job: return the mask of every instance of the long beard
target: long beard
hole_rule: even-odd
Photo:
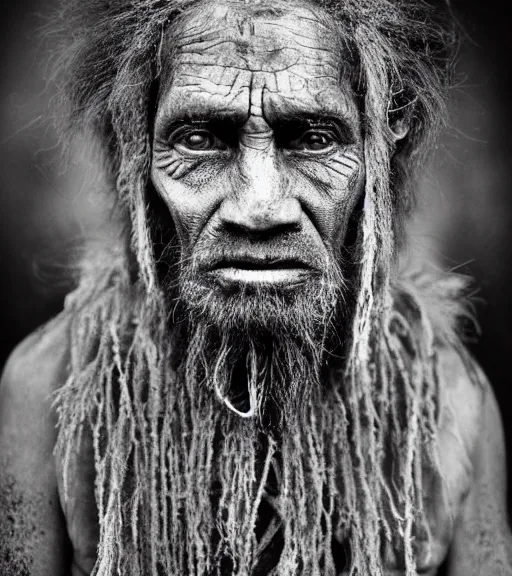
[[[250,290],[240,287],[227,294],[218,291],[215,287],[198,284],[184,273],[181,292],[189,331],[188,350],[186,356],[186,374],[200,386],[211,390],[211,396],[242,417],[255,418],[262,429],[278,431],[297,422],[302,417],[313,390],[320,389],[330,363],[334,363],[343,349],[343,343],[333,327],[341,325],[345,285],[340,269],[333,264],[326,275],[312,278],[291,290],[280,290],[274,287],[263,287]]]
[[[313,390],[319,388],[328,371],[344,355],[355,303],[356,268],[346,248],[344,256],[321,250],[307,238],[295,233],[256,242],[226,233],[205,245],[198,241],[194,250],[198,257],[184,255],[171,222],[161,222],[162,216],[159,212],[153,222],[152,233],[157,247],[156,238],[164,239],[163,250],[156,254],[157,272],[166,308],[171,311],[169,330],[178,334],[177,339],[186,344],[178,361],[185,360],[187,377],[210,392],[208,399],[220,403],[219,410],[230,409],[242,417],[254,418],[262,429],[277,431],[295,422],[301,415]],[[282,259],[300,254],[308,261],[322,267],[312,269],[293,285],[284,285],[231,283],[226,286],[202,270],[216,260],[222,260],[236,249],[241,253],[281,254]]]
[[[376,333],[370,375],[378,373],[380,380],[359,375],[348,379],[334,363],[339,337],[327,337],[316,320],[324,318],[324,327],[338,323],[337,307],[320,303],[344,302],[341,293],[327,292],[314,301],[307,285],[291,299],[276,295],[270,341],[265,309],[256,314],[256,300],[249,316],[253,332],[219,332],[230,318],[218,315],[220,308],[191,308],[202,300],[190,292],[191,322],[170,331],[164,300],[154,307],[116,271],[94,285],[94,296],[77,293],[72,339],[74,355],[71,377],[59,393],[59,449],[66,474],[72,474],[74,457],[82,435],[90,432],[94,440],[98,513],[101,532],[95,576],[166,574],[255,576],[272,573],[287,576],[306,574],[335,575],[348,566],[356,573],[383,574],[381,551],[396,539],[410,563],[412,539],[421,532],[424,520],[421,498],[422,467],[432,460],[432,441],[435,424],[435,385],[420,347],[412,360],[408,351],[416,335],[401,315],[401,336],[389,330]],[[249,410],[251,390],[256,400],[254,417],[242,418],[226,405],[226,399],[241,412]],[[407,357],[416,364],[410,375],[389,357]],[[348,543],[350,558],[343,558],[342,543]],[[384,471],[391,457],[394,463],[391,476]],[[241,320],[247,309],[237,308]],[[186,347],[181,336],[189,334]]]

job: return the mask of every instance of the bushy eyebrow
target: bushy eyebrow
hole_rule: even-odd
[[[269,123],[274,131],[279,131],[316,128],[333,128],[343,139],[347,143],[352,143],[356,141],[356,136],[353,128],[345,119],[338,116],[322,114],[306,114],[293,113],[291,114],[286,114],[274,117]]]
[[[187,125],[207,128],[216,131],[223,131],[235,132],[242,128],[249,118],[249,113],[231,109],[224,109],[206,105],[200,111],[187,109],[178,113],[170,114],[164,119],[165,129],[167,135],[178,127]],[[317,127],[322,128],[334,128],[348,144],[356,140],[354,129],[346,119],[337,115],[294,110],[287,110],[280,113],[273,113],[267,121],[269,125],[275,132],[292,131]]]
[[[350,88],[346,85],[339,84],[339,94],[323,102],[313,98],[305,100],[286,97],[279,98],[277,93],[265,103],[264,118],[271,128],[282,126],[304,124],[308,123],[322,125],[331,125],[338,128],[345,136],[346,140],[357,141],[360,128],[360,119],[357,104],[349,92]],[[178,99],[170,98],[164,104],[164,110],[161,118],[166,125],[173,124],[217,124],[225,126],[242,127],[249,118],[249,109],[244,100],[228,100],[204,98],[201,92],[194,91],[183,100],[182,94]],[[266,90],[263,88],[262,99]],[[172,96],[168,92],[167,97]]]
[[[312,105],[308,105],[289,99],[284,99],[277,105],[273,102],[268,103],[270,104],[265,112],[267,121],[272,126],[287,123],[298,123],[302,122],[311,124],[326,125],[330,124],[339,128],[349,140],[357,141],[357,133],[359,130],[359,118],[356,105],[346,100],[340,86],[340,101],[329,105],[316,102]]]
[[[188,106],[177,110],[169,110],[164,113],[163,120],[169,123],[175,124],[201,124],[225,122],[234,125],[242,125],[248,120],[248,114],[246,110],[233,109],[229,109],[212,106],[207,104],[200,105],[190,102]]]

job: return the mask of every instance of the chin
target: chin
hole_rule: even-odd
[[[286,333],[300,336],[300,331],[305,328],[321,331],[331,320],[339,301],[339,289],[319,273],[302,273],[288,276],[288,281],[282,281],[284,274],[268,275],[268,280],[246,281],[245,275],[235,272],[230,278],[213,273],[201,274],[182,283],[181,297],[192,317],[215,327],[220,331],[238,332],[255,336],[269,336]]]
[[[209,391],[205,398],[209,399],[213,395],[225,405],[226,409],[240,413],[255,415],[260,427],[278,430],[297,421],[313,389],[319,390],[322,372],[339,345],[340,321],[339,308],[344,302],[343,283],[334,281],[335,276],[316,271],[304,272],[292,282],[281,281],[285,275],[280,273],[272,278],[280,281],[262,281],[246,282],[247,275],[226,278],[226,274],[212,274],[211,269],[203,272],[191,269],[182,273],[180,284],[180,303],[187,321],[189,342],[185,359],[185,373],[192,375],[191,389],[198,387]]]

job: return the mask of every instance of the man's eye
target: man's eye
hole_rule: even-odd
[[[329,149],[335,142],[333,135],[326,131],[308,130],[299,137],[290,141],[286,147],[289,149],[309,151],[321,151]]]
[[[175,135],[170,137],[171,144],[174,146],[178,145],[188,150],[201,152],[202,151],[222,150],[226,148],[225,144],[211,132],[207,130],[196,130]]]

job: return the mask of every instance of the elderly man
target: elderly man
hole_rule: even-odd
[[[506,517],[504,447],[499,413],[490,387],[457,336],[457,326],[466,316],[460,303],[463,283],[457,276],[429,276],[397,271],[402,219],[409,208],[415,165],[439,118],[449,75],[449,35],[424,3],[411,0],[141,0],[111,2],[96,0],[68,4],[61,16],[68,40],[61,59],[70,132],[85,131],[98,140],[121,227],[111,241],[85,251],[80,279],[62,314],[19,346],[6,366],[1,389],[0,420],[2,573],[61,576],[249,575],[253,576],[437,574],[442,566],[452,576],[512,575],[512,543]]]

